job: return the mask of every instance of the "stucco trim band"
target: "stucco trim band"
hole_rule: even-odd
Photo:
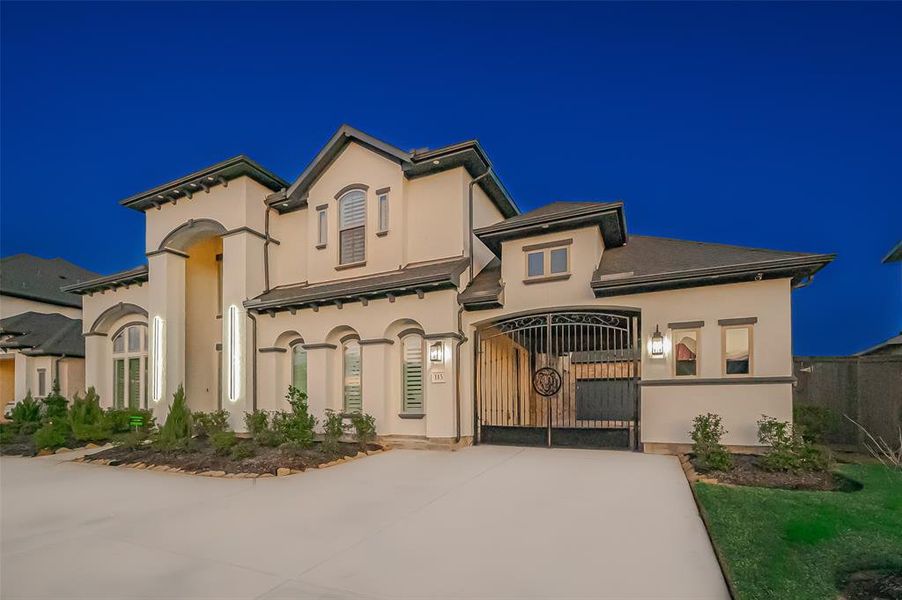
[[[791,384],[796,382],[795,376],[779,376],[777,377],[742,377],[720,378],[697,378],[675,379],[645,380],[639,381],[639,385],[643,387],[654,386],[676,386],[709,385],[743,385],[766,384]]]

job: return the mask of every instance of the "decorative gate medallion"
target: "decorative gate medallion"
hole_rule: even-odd
[[[533,387],[538,394],[545,397],[549,397],[555,395],[560,389],[562,385],[562,379],[560,373],[555,369],[551,367],[544,367],[539,369],[534,373],[533,380]]]

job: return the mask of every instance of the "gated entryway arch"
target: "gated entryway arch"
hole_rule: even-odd
[[[478,443],[500,443],[532,445],[636,448],[639,440],[639,314],[634,312],[574,310],[534,314],[503,319],[477,329],[475,429]]]

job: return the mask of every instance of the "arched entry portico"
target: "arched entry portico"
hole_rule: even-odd
[[[637,312],[581,309],[536,313],[504,318],[482,325],[477,329],[474,427],[477,443],[510,443],[514,444],[636,448],[639,437],[639,394],[638,385],[640,360]]]

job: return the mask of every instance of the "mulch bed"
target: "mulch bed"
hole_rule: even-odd
[[[269,473],[275,475],[280,467],[300,471],[343,458],[357,455],[361,448],[355,443],[341,443],[338,453],[328,454],[322,451],[320,443],[316,443],[311,448],[298,451],[287,451],[280,448],[256,447],[256,453],[253,457],[235,460],[228,455],[217,454],[206,439],[197,439],[193,451],[164,451],[148,446],[137,449],[130,449],[123,446],[118,446],[84,457],[83,462],[108,461],[113,466],[141,463],[148,466],[164,466],[188,472],[222,471],[226,473]],[[382,450],[380,445],[370,444],[366,450]],[[242,441],[241,444],[251,444],[251,441]]]
[[[902,600],[902,572],[868,571],[863,571],[849,575],[842,597],[848,600]]]
[[[827,471],[799,471],[795,472],[767,471],[757,466],[757,457],[750,455],[733,455],[733,469],[727,472],[717,471],[702,471],[693,457],[691,461],[696,471],[723,483],[735,485],[752,486],[793,490],[824,491],[855,491],[862,488],[859,484],[837,474]]]
[[[33,442],[31,436],[17,436],[16,438],[8,443],[0,444],[0,455],[11,456],[33,456],[37,453]]]

